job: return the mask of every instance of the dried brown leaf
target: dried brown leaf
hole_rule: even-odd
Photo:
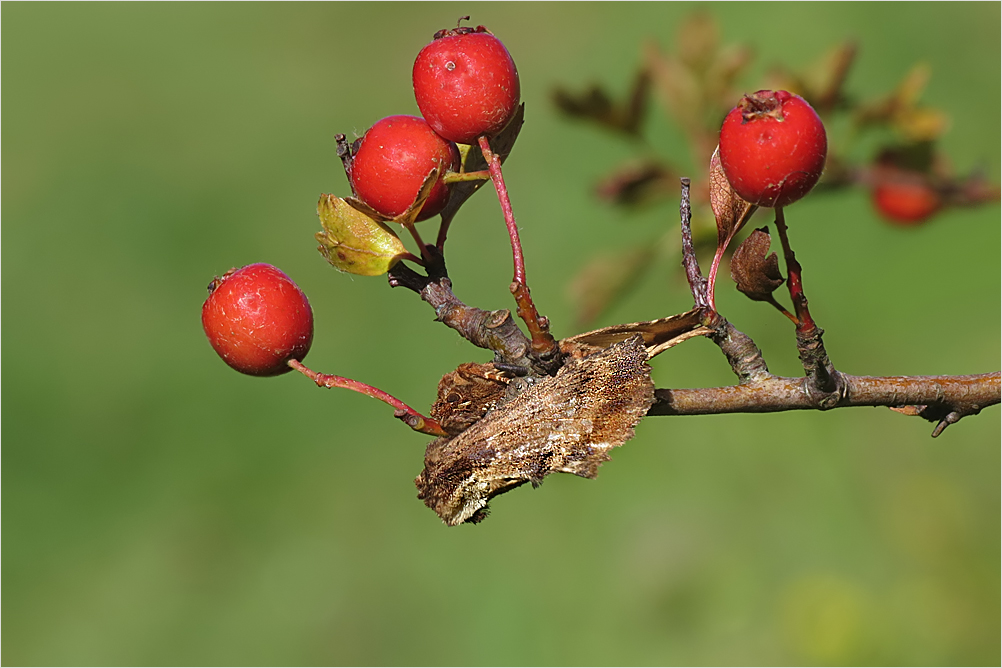
[[[568,116],[594,122],[608,129],[624,133],[632,136],[637,134],[646,108],[646,102],[650,86],[650,77],[646,69],[641,68],[636,73],[629,92],[621,101],[616,101],[602,86],[595,84],[580,93],[573,93],[562,88],[555,88],[552,93],[552,99],[557,108]]]
[[[771,241],[767,226],[753,231],[735,251],[732,257],[730,265],[731,276],[737,285],[737,289],[754,301],[770,301],[772,293],[785,281],[780,271],[777,253],[768,254]]]
[[[685,19],[678,27],[677,36],[678,51],[680,60],[690,68],[696,71],[704,71],[709,67],[716,57],[719,46],[719,32],[715,19],[706,11],[697,11]]]
[[[891,94],[881,99],[858,107],[855,114],[855,123],[862,128],[868,125],[885,125],[889,126],[910,142],[929,142],[938,138],[948,127],[948,117],[942,111],[920,105],[919,99],[930,77],[930,68],[924,64],[918,64],[911,69]]]
[[[718,233],[718,254],[722,254],[734,236],[743,226],[757,207],[741,198],[733,189],[724,172],[720,159],[718,146],[711,157],[709,173],[710,195],[710,204],[715,217]]]
[[[704,115],[702,101],[701,86],[696,76],[676,57],[664,54],[656,44],[650,42],[645,49],[645,63],[651,74],[653,83],[663,105],[684,129],[691,132],[702,128]]]
[[[669,196],[677,197],[678,185],[678,174],[659,161],[650,159],[642,159],[619,167],[596,185],[596,192],[599,197],[619,206],[638,206],[662,199]]]
[[[559,87],[553,90],[552,97],[554,103],[560,111],[569,116],[581,119],[594,121],[598,123],[616,129],[614,109],[614,104],[611,98],[600,85],[594,84],[581,93],[575,94]]]

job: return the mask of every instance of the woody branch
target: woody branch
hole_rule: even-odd
[[[647,415],[699,415],[737,413],[763,413],[796,410],[824,410],[854,406],[888,407],[904,414],[921,417],[937,424],[932,434],[935,438],[949,425],[1002,401],[1002,374],[998,372],[973,375],[945,376],[897,376],[883,377],[855,376],[839,372],[829,359],[821,340],[822,332],[808,312],[801,276],[801,268],[790,247],[782,210],[777,210],[777,222],[790,276],[790,291],[798,316],[797,345],[806,375],[800,378],[781,377],[771,373],[760,350],[751,338],[738,330],[715,310],[699,268],[692,242],[690,209],[688,205],[688,179],[682,179],[681,227],[683,243],[683,264],[696,307],[703,307],[703,326],[709,329],[706,336],[716,343],[726,357],[739,381],[736,386],[690,389],[656,389],[654,403]]]

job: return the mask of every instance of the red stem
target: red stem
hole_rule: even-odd
[[[522,285],[526,285],[524,259],[516,222],[501,169],[500,158],[491,150],[487,136],[479,136],[478,142],[485,159],[488,163],[490,175],[496,189],[506,225],[510,237],[513,255],[514,271],[513,281]]]
[[[802,280],[802,267],[796,259],[788,239],[783,208],[779,206],[776,210],[776,217],[775,221],[784,253],[788,276],[787,284],[798,322],[797,327],[797,332],[806,332],[817,329],[808,308],[808,302],[803,289]]]
[[[709,305],[712,310],[715,310],[715,286],[716,278],[721,260],[726,249],[726,245],[717,247],[710,269],[707,280],[707,289]]]
[[[550,333],[548,320],[541,316],[532,301],[526,281],[524,259],[516,222],[501,169],[500,157],[491,150],[487,136],[483,135],[478,138],[478,144],[488,164],[491,177],[496,190],[510,238],[513,256],[514,272],[513,279],[510,289],[516,301],[518,315],[525,323],[531,338],[531,348],[536,357],[553,360],[559,357],[559,346]]]
[[[385,392],[367,384],[347,378],[335,375],[318,373],[306,367],[297,360],[289,360],[288,365],[314,381],[319,387],[348,389],[382,401],[395,409],[395,415],[416,431],[436,436],[448,436],[437,420],[424,416],[400,400]]]
[[[421,264],[425,266],[431,263],[427,249],[414,223],[404,223],[405,226],[414,239],[420,250],[422,260]]]

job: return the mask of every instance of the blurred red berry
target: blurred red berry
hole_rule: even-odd
[[[721,128],[719,145],[721,164],[730,184],[741,198],[758,206],[783,207],[799,200],[813,188],[822,174],[827,154],[827,140],[824,125],[811,106],[802,98],[785,91],[762,90],[744,97],[726,117]]]
[[[405,212],[415,200],[425,179],[434,167],[440,168],[441,173],[416,220],[425,220],[441,212],[449,199],[449,186],[441,180],[447,171],[459,169],[459,153],[455,144],[442,138],[421,117],[398,115],[384,118],[372,126],[363,136],[351,162],[350,177],[352,187],[357,197],[384,216],[393,218]]]
[[[209,284],[209,295],[202,307],[202,325],[211,345],[226,363],[239,372],[256,376],[274,376],[290,371],[288,360],[302,360],[310,349],[313,336],[313,314],[306,296],[288,276],[272,265],[260,263],[231,270]]]
[[[439,31],[433,40],[420,51],[413,66],[413,84],[417,104],[423,116],[437,133],[457,143],[475,144],[480,135],[492,136],[503,130],[515,113],[520,101],[520,84],[515,64],[503,43],[483,27],[461,28]]]
[[[940,197],[933,187],[923,181],[913,180],[887,180],[878,183],[872,192],[872,201],[875,208],[881,216],[891,223],[907,226],[917,225],[927,220],[941,208],[942,202]]]

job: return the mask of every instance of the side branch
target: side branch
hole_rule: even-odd
[[[388,275],[390,287],[404,287],[417,293],[435,309],[436,319],[456,331],[475,346],[491,350],[495,353],[495,361],[509,366],[513,372],[522,373],[542,372],[533,365],[530,353],[530,342],[519,328],[508,310],[488,311],[468,306],[458,299],[453,292],[440,249],[433,246],[425,246],[433,262],[426,267],[428,275],[419,274],[401,261],[389,270]]]
[[[1002,373],[957,376],[912,376],[872,377],[840,374],[845,386],[845,395],[832,406],[823,405],[806,390],[805,379],[773,376],[730,387],[690,389],[659,389],[655,391],[655,402],[647,415],[695,415],[737,413],[762,413],[795,410],[812,410],[858,406],[884,406],[940,423],[932,435],[937,436],[948,425],[954,423],[964,416],[976,414],[986,407],[1000,403]]]
[[[695,254],[691,228],[691,216],[690,189],[691,181],[687,176],[680,179],[681,189],[680,212],[683,255],[682,263],[684,268],[693,298],[695,307],[705,307],[710,306],[711,299],[709,297],[707,280],[702,276]]]

